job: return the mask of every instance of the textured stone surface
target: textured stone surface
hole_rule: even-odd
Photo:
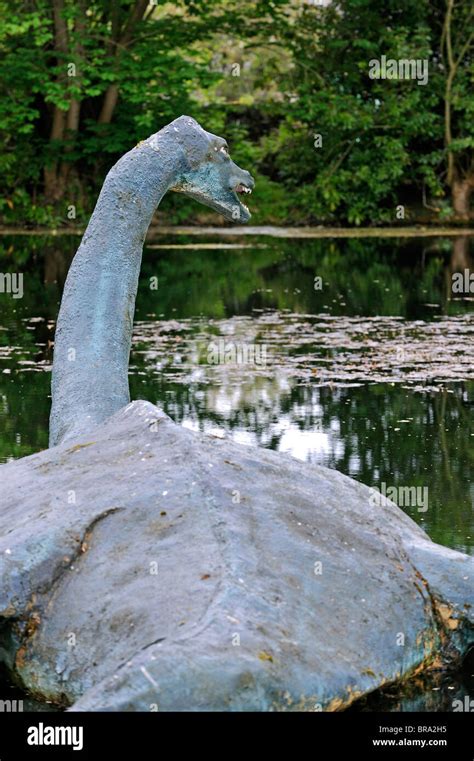
[[[368,488],[332,470],[303,463],[289,457],[192,432],[179,426],[148,402],[134,402],[83,437],[1,467],[2,498],[0,504],[0,617],[3,621],[4,656],[27,687],[50,699],[74,703],[72,710],[251,710],[337,708],[361,695],[411,672],[436,653],[446,657],[465,651],[472,639],[473,559],[434,544],[397,506],[371,507]]]

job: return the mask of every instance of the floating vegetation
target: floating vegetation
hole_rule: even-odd
[[[278,376],[292,383],[325,386],[349,386],[362,383],[402,383],[417,390],[439,391],[443,384],[474,379],[474,317],[470,315],[437,318],[431,322],[411,321],[396,317],[357,317],[299,314],[286,311],[261,310],[252,316],[237,316],[220,320],[199,320],[143,321],[136,324],[133,343],[132,372],[140,371],[133,358],[141,357],[147,372],[166,375],[169,381],[187,383],[196,381],[215,384],[244,382],[253,376],[271,378]],[[239,348],[252,346],[265,348],[265,362],[239,361]],[[220,362],[209,361],[210,347],[219,343],[224,346]],[[232,361],[232,347],[237,360]]]
[[[252,316],[234,316],[227,319],[212,319],[150,320],[137,322],[135,326],[130,373],[165,374],[169,381],[186,384],[196,381],[215,384],[245,382],[253,377],[284,378],[291,383],[325,386],[350,386],[363,383],[403,383],[405,387],[418,391],[439,391],[445,383],[474,380],[474,316],[470,314],[437,318],[429,322],[384,316],[362,317],[298,314],[283,310],[256,310]],[[41,372],[51,370],[51,358],[45,343],[37,341],[29,345],[0,345],[0,372]],[[30,318],[25,328],[34,330],[42,318]],[[220,359],[210,360],[211,346],[219,348]]]

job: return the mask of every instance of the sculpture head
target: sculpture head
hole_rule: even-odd
[[[167,142],[171,139],[179,146],[181,157],[181,167],[176,181],[170,189],[184,194],[221,213],[225,218],[238,223],[246,222],[252,217],[243,199],[252,192],[255,183],[249,172],[238,167],[231,159],[226,141],[222,138],[206,131],[191,117],[181,116],[146,141],[158,151],[161,142]]]

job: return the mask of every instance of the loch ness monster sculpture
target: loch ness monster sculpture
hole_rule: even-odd
[[[471,557],[433,543],[420,527],[388,499],[374,507],[373,490],[335,471],[296,460],[285,455],[186,430],[146,400],[129,402],[128,367],[134,309],[144,238],[156,206],[167,190],[183,192],[235,221],[246,222],[250,214],[240,198],[254,187],[251,175],[231,162],[225,141],[203,130],[193,119],[184,115],[130,151],[110,171],[67,278],[57,326],[53,373],[50,449],[0,466],[0,656],[13,680],[34,695],[77,711],[232,710],[293,711],[341,710],[368,693],[437,664],[458,665],[474,643],[474,571]]]
[[[230,220],[247,222],[251,215],[240,197],[252,191],[254,182],[249,172],[240,169],[230,158],[226,141],[205,131],[193,118],[182,116],[137,146],[118,161],[108,174],[80,246],[70,268],[64,290],[55,337],[50,428],[50,445],[54,445],[106,419],[129,402],[128,369],[135,302],[145,236],[155,211],[165,193],[171,190],[178,191],[214,209]]]

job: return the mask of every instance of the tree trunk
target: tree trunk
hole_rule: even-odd
[[[72,151],[76,134],[79,128],[81,101],[71,97],[69,109],[66,113],[55,106],[50,137],[50,142],[68,139],[64,146],[64,155],[66,160],[59,162],[55,160],[44,169],[44,195],[47,202],[56,203],[63,198],[68,186],[68,181],[72,167],[72,162],[67,160],[67,154]],[[131,43],[136,26],[143,18],[150,0],[136,0],[128,18],[121,30],[119,23],[119,14],[116,4],[112,3],[112,35],[109,45],[110,51],[114,51],[115,66],[118,67],[122,51]],[[64,15],[64,0],[52,0],[55,35],[55,49],[58,55],[58,60],[65,63],[69,54],[70,41]],[[113,81],[106,91],[97,123],[104,125],[111,123],[119,97],[119,84]],[[79,34],[79,40],[85,35],[86,25],[86,10],[84,0],[78,1],[80,11],[76,19],[76,30]],[[74,47],[72,57],[78,61],[77,76],[81,75],[81,61],[84,57],[83,43],[79,42]],[[58,77],[58,82],[64,83],[65,72]]]
[[[72,98],[66,120],[66,135],[69,139],[70,142],[65,146],[65,154],[72,152],[73,144],[78,130],[80,114],[81,102]],[[68,178],[72,165],[70,161],[62,160],[58,175],[58,201],[64,194]]]
[[[470,199],[474,186],[474,175],[472,168],[466,172],[460,169],[459,161],[452,149],[453,139],[452,111],[454,94],[454,85],[458,70],[472,50],[472,33],[468,36],[466,41],[459,48],[452,36],[453,16],[455,8],[455,0],[446,0],[446,11],[444,19],[441,43],[441,50],[444,58],[447,75],[445,85],[445,104],[444,125],[447,168],[446,181],[451,190],[452,202],[455,216],[460,219],[470,219]]]
[[[470,200],[474,186],[474,177],[470,178],[465,178],[461,180],[457,179],[454,180],[451,186],[453,207],[456,216],[462,219],[469,219],[470,215]]]
[[[61,126],[55,133],[53,120],[53,127],[50,139],[63,140],[67,138],[64,148],[65,157],[73,151],[74,144],[79,127],[81,104],[79,99],[71,97],[68,112],[55,110],[61,114]],[[56,203],[63,199],[72,165],[71,161],[62,160],[59,166],[57,161],[52,166],[45,170],[45,197],[51,202]],[[74,44],[74,57],[77,62],[75,77],[80,77],[84,55],[82,39],[85,35],[85,28],[86,12],[83,0],[79,0],[79,13],[75,22],[75,30],[79,35],[79,41]],[[56,0],[55,6],[56,48],[64,55],[69,53],[69,40],[66,27],[61,15],[63,8],[63,0]],[[65,78],[64,73],[58,80],[62,82]]]
[[[52,163],[44,167],[43,178],[44,176],[44,193],[46,201],[50,203],[56,201],[57,185],[57,171],[58,161],[53,161]],[[50,135],[50,142],[61,140],[64,134],[66,119],[66,113],[57,107],[54,108],[52,125]]]
[[[53,0],[52,4],[55,35],[54,36],[55,51],[58,53],[58,61],[62,61],[68,50],[68,42],[67,27],[64,15],[64,0]],[[56,202],[59,190],[58,184],[58,162],[54,161],[44,168],[43,176],[44,178],[44,193],[46,201],[51,202]],[[66,113],[55,105],[50,135],[50,142],[62,140],[66,126]],[[58,82],[64,81],[65,73],[58,75]]]
[[[110,85],[105,94],[104,99],[98,121],[99,124],[110,124],[118,100],[119,90],[118,84],[114,83]]]
[[[112,15],[112,29],[116,36],[113,35],[110,42],[110,48],[115,50],[115,67],[118,67],[122,50],[128,46],[132,39],[137,24],[142,21],[149,4],[149,0],[136,0],[135,4],[122,32],[119,35],[119,29],[117,16]],[[101,110],[98,119],[98,123],[103,125],[110,124],[119,98],[119,87],[118,83],[112,82],[105,93]]]

